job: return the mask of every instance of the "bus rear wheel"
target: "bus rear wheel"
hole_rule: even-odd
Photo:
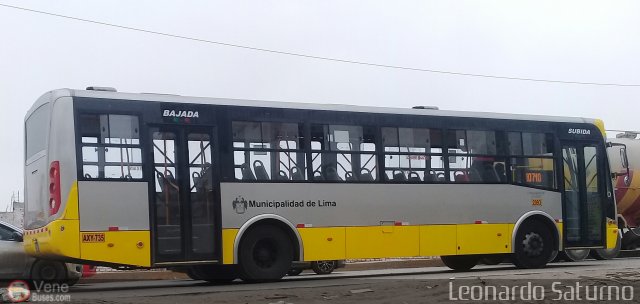
[[[275,226],[267,225],[250,229],[243,238],[239,247],[239,275],[245,281],[256,282],[273,281],[281,279],[291,268],[293,257],[293,247],[292,242],[283,230]]]
[[[554,251],[554,247],[552,233],[547,225],[536,220],[530,220],[524,222],[517,231],[514,245],[513,262],[516,267],[521,268],[543,268],[551,259]]]
[[[481,258],[479,256],[471,255],[454,255],[452,256],[442,256],[440,257],[443,263],[448,267],[456,271],[465,271],[469,270],[475,266]]]

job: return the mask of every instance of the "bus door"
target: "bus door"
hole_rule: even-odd
[[[219,237],[218,211],[219,187],[218,175],[213,171],[218,170],[216,141],[214,139],[214,129],[188,126],[151,126],[149,129],[151,141],[154,182],[151,186],[152,202],[152,212],[154,251],[154,263],[186,262],[193,261],[215,261],[220,253],[216,242]]]
[[[578,141],[563,141],[562,146],[564,191],[563,192],[563,206],[564,248],[577,248],[605,246],[605,206],[608,200],[606,196],[606,179],[603,165],[605,160],[602,148],[595,143]]]

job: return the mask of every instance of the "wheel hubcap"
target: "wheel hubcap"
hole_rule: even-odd
[[[319,261],[318,263],[318,267],[321,271],[326,272],[333,270],[333,261]]]
[[[52,280],[56,278],[56,271],[54,267],[50,266],[46,266],[42,268],[40,272],[41,278],[45,280]]]
[[[542,237],[538,234],[534,232],[529,232],[531,233],[526,234],[524,239],[522,243],[525,254],[530,257],[534,257],[539,256],[542,252],[544,248],[544,243]]]
[[[264,268],[270,268],[275,263],[277,259],[278,253],[277,249],[271,241],[267,240],[260,240],[256,245],[253,251],[253,258],[257,266]]]

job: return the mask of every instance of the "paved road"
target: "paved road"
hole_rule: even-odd
[[[559,263],[551,264],[543,269],[526,270],[518,269],[508,264],[493,266],[479,266],[468,272],[453,272],[445,267],[439,267],[339,272],[323,276],[312,274],[304,274],[297,277],[288,277],[280,282],[257,284],[247,284],[239,282],[228,285],[217,286],[209,285],[200,281],[180,280],[113,282],[86,284],[79,284],[71,289],[72,301],[88,302],[99,299],[101,303],[119,302],[118,299],[142,299],[150,297],[158,299],[167,296],[187,296],[210,295],[216,293],[224,293],[227,297],[231,294],[236,293],[263,291],[273,292],[279,290],[283,292],[304,288],[313,290],[326,289],[337,286],[344,287],[352,286],[356,289],[368,283],[374,284],[385,280],[396,282],[404,280],[412,281],[419,280],[484,279],[530,280],[537,279],[606,279],[613,280],[621,278],[634,281],[640,281],[640,258],[627,258],[605,261],[596,261],[592,260],[572,263]]]

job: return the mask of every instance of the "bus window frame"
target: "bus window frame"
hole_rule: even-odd
[[[127,182],[152,182],[147,173],[149,164],[146,159],[147,145],[147,138],[145,133],[147,129],[143,111],[137,111],[115,110],[110,107],[105,107],[105,110],[91,109],[85,109],[74,106],[75,111],[74,116],[74,130],[75,134],[77,178],[78,181]],[[141,165],[142,178],[115,178],[97,177],[87,178],[84,176],[83,167],[85,163],[83,160],[82,148],[86,146],[95,147],[135,148],[139,148],[141,158],[140,167]],[[138,118],[139,140],[139,144],[135,145],[123,144],[87,143],[82,142],[82,136],[81,127],[79,124],[81,115],[121,115],[134,116]]]

